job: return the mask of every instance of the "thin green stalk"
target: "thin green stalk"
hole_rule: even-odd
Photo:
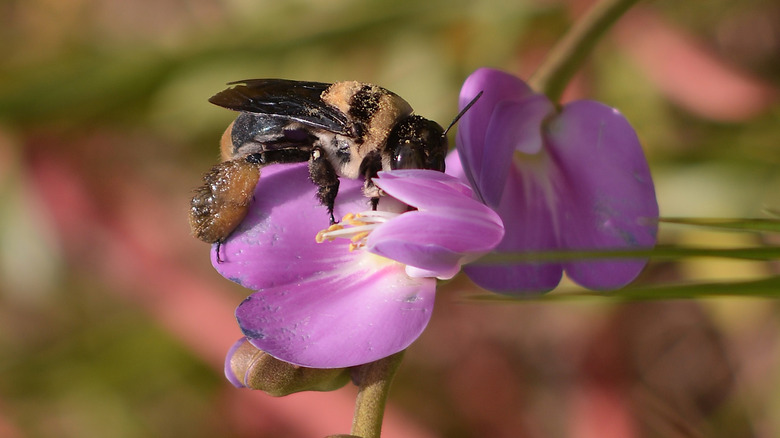
[[[530,79],[529,83],[533,89],[544,93],[554,102],[558,102],[564,89],[601,36],[624,14],[639,0],[602,0],[595,5],[580,19],[573,26],[550,52],[543,63]]]
[[[402,351],[386,358],[360,366],[357,372],[359,388],[353,421],[351,434],[363,438],[379,438],[387,399],[393,377],[401,362],[404,352]]]

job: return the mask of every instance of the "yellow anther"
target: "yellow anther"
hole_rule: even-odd
[[[356,243],[366,238],[370,233],[371,232],[365,231],[367,232],[362,232],[352,236],[350,240],[355,243]]]
[[[327,229],[319,231],[315,238],[317,243],[322,243],[326,241],[333,241],[339,238],[350,239],[349,250],[352,251],[365,247],[367,238],[372,231],[378,226],[397,215],[392,213],[371,211],[362,213],[350,213],[345,215],[342,219],[340,223],[332,225]]]
[[[355,216],[344,221],[346,222],[350,225],[354,226],[358,226],[367,225],[367,221],[361,220],[361,216],[359,215],[355,215]]]
[[[320,230],[315,237],[316,243],[321,243],[326,240],[331,241],[335,240],[335,237],[327,237],[326,234],[333,231],[341,230],[345,227],[339,224],[333,224],[324,230]]]

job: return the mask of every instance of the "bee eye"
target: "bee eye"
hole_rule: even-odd
[[[418,144],[411,142],[407,140],[398,146],[394,151],[391,165],[392,169],[414,169],[423,168],[424,158],[423,160],[423,155]]]

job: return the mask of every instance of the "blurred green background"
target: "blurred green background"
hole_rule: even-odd
[[[232,388],[221,375],[221,358],[239,334],[231,313],[247,292],[217,276],[208,262],[208,246],[190,237],[186,216],[192,189],[218,157],[218,139],[235,114],[208,104],[207,99],[230,81],[262,76],[319,81],[358,80],[377,83],[403,96],[421,114],[445,124],[456,114],[459,85],[478,66],[498,67],[528,78],[548,50],[591,2],[583,0],[471,1],[362,1],[6,0],[0,3],[0,437],[276,437],[321,436],[349,431],[354,389],[276,399]],[[430,329],[412,346],[396,380],[385,430],[388,437],[674,437],[767,437],[780,435],[779,315],[775,300],[740,298],[631,302],[599,297],[489,305],[469,298],[479,291],[463,277],[442,285]],[[776,216],[780,210],[780,104],[780,4],[771,0],[684,2],[662,0],[640,4],[601,42],[565,96],[595,98],[620,109],[637,129],[655,176],[662,216],[755,218]],[[699,259],[652,262],[637,283],[652,285],[761,279],[778,274],[778,263]],[[728,233],[662,223],[660,243],[730,248],[778,245],[776,234]],[[564,282],[562,292],[576,287]]]

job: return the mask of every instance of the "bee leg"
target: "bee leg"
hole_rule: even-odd
[[[258,154],[250,154],[243,159],[248,163],[256,165],[259,165],[263,164],[262,157]],[[217,241],[217,263],[221,263],[220,254],[221,241]],[[253,191],[252,197],[252,201],[255,202],[255,196]]]
[[[223,260],[221,259],[220,254],[221,249],[222,245],[222,240],[220,240],[216,242],[216,260],[218,264],[221,264]]]
[[[321,204],[327,207],[331,226],[336,223],[334,212],[335,201],[338,191],[340,182],[337,174],[333,166],[325,155],[321,147],[315,146],[311,152],[309,160],[309,169],[310,179],[318,186],[317,197]]]
[[[249,211],[249,206],[254,195],[254,190],[260,177],[260,166],[247,160],[231,160],[222,162],[216,165],[204,176],[203,185],[196,189],[191,201],[189,220],[193,236],[207,243],[224,243],[225,239],[236,229]]]
[[[373,211],[377,210],[380,197],[380,190],[373,182],[373,178],[376,178],[378,173],[382,168],[381,156],[378,152],[374,151],[368,154],[361,163],[359,172],[364,176],[365,180],[363,191],[365,195],[370,198],[371,207]]]

